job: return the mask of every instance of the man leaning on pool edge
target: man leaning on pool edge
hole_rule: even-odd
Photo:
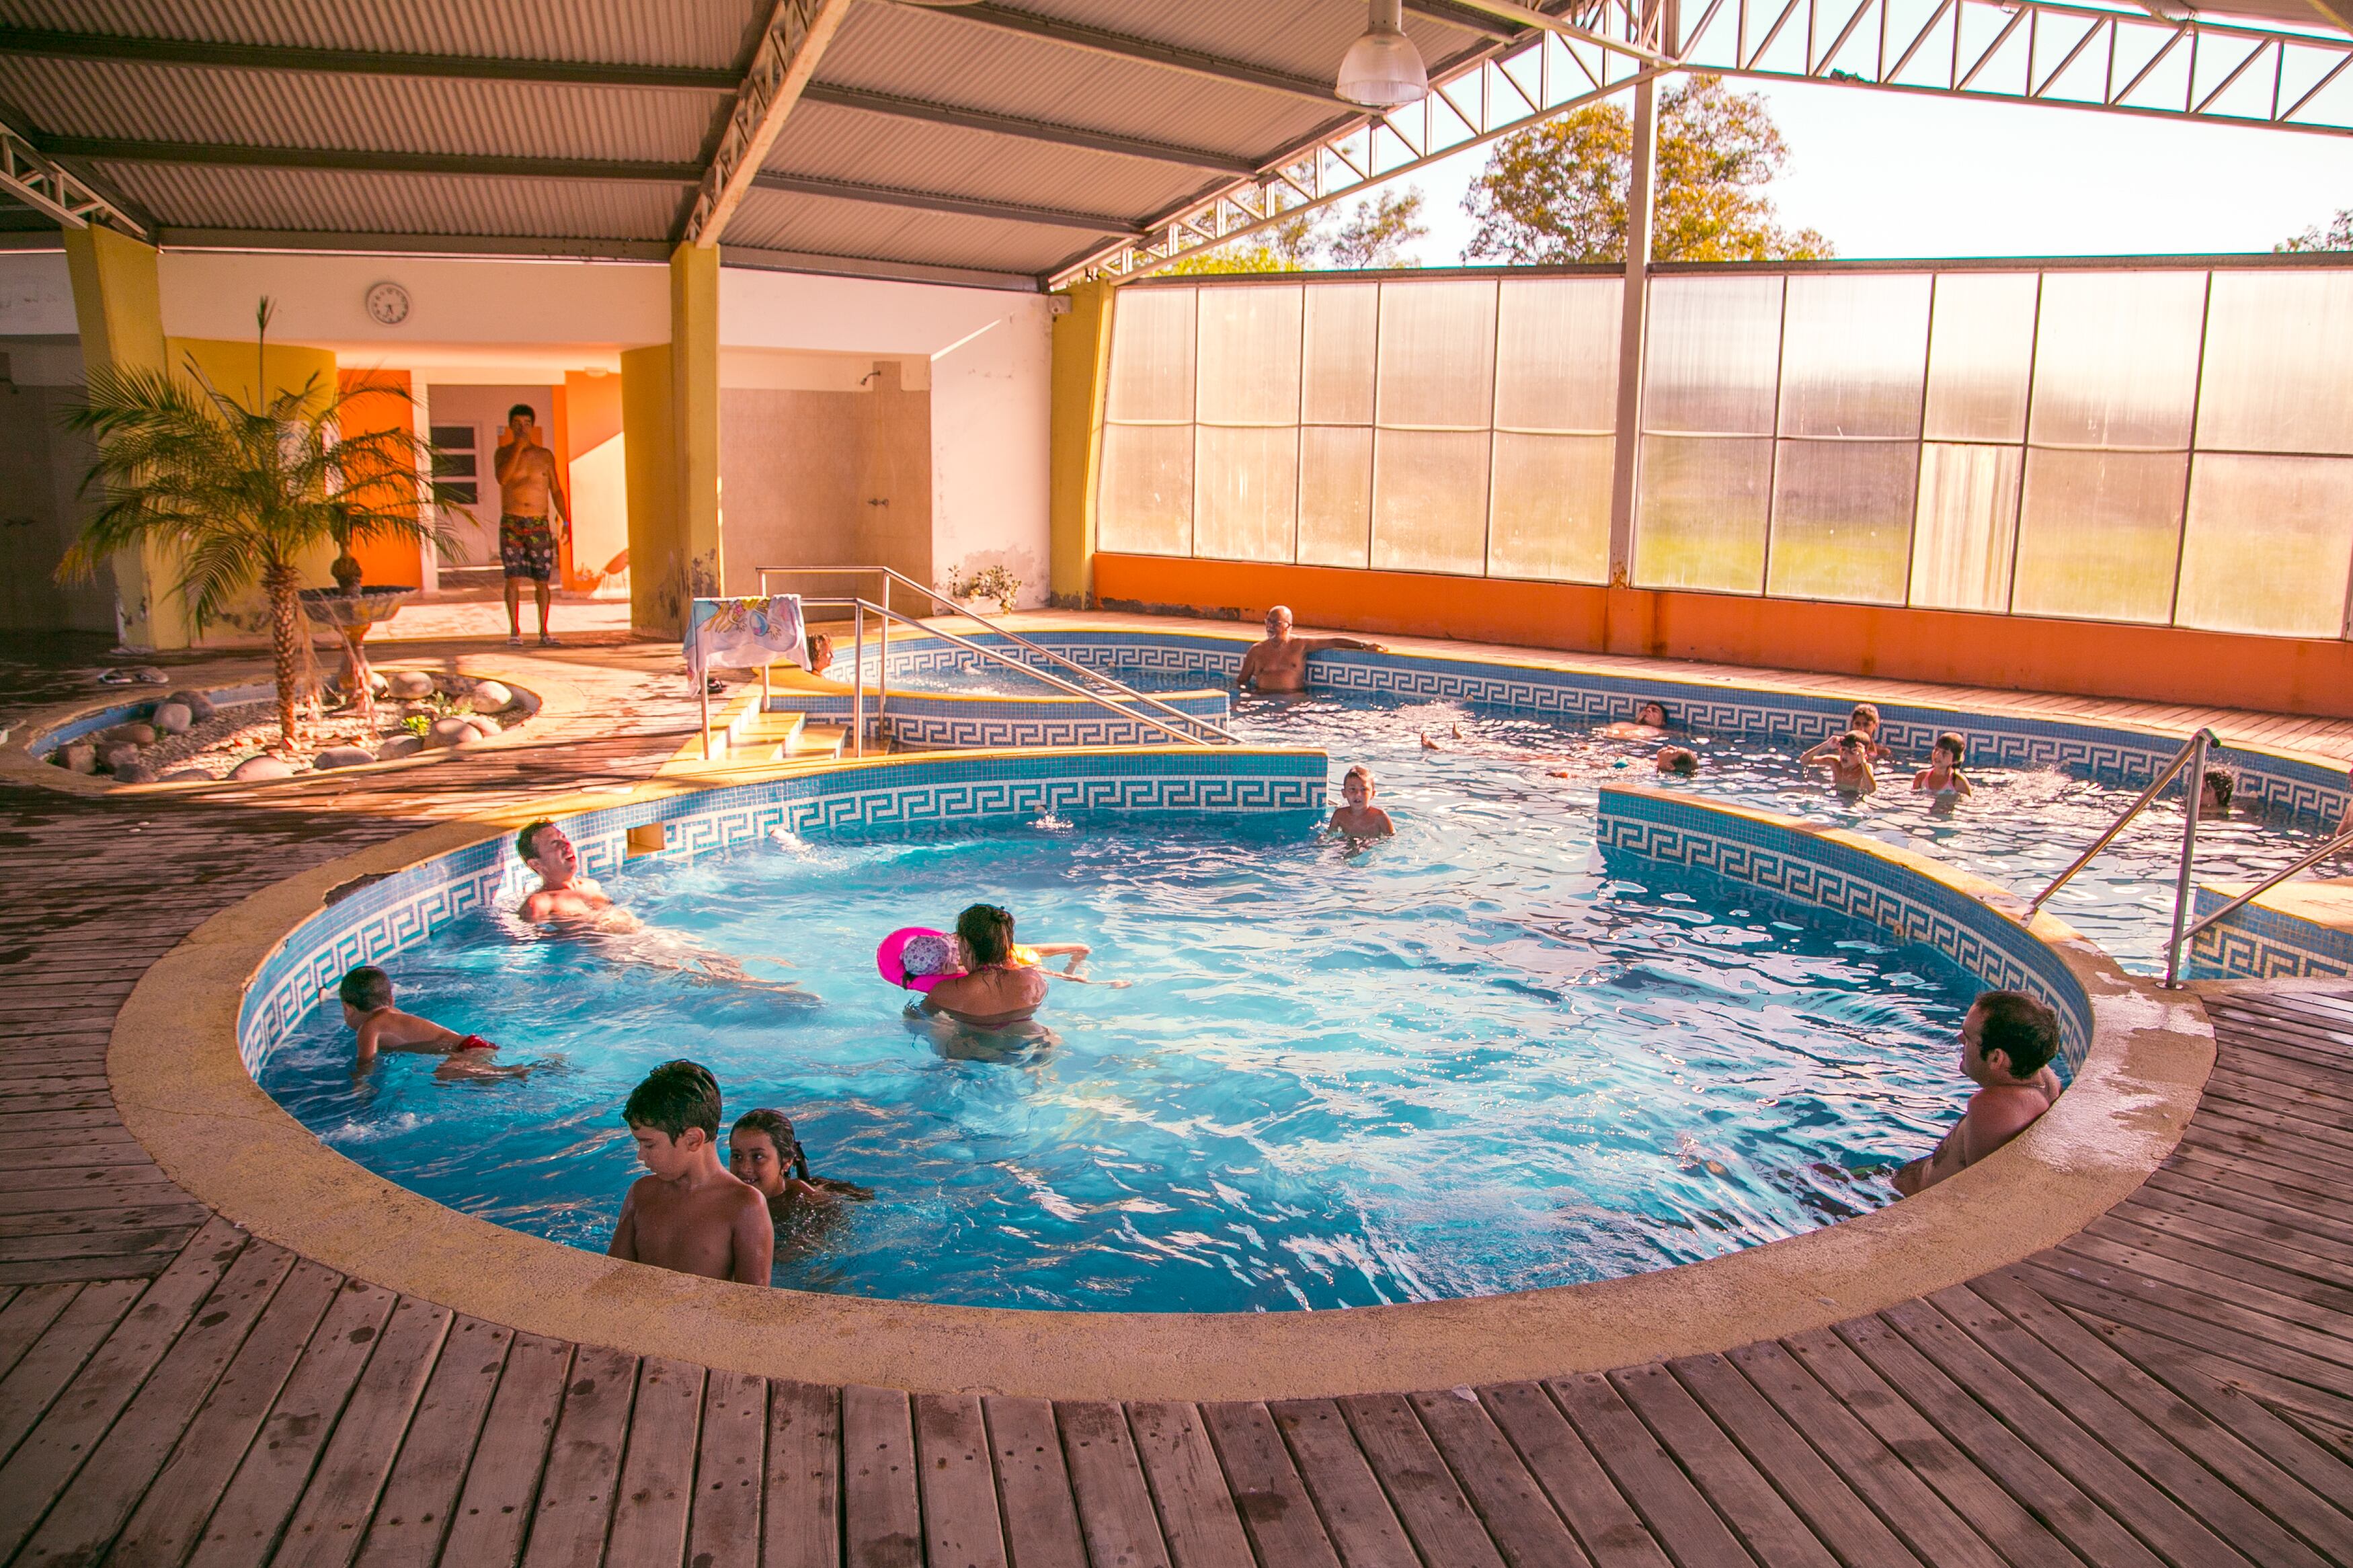
[[[1270,608],[1265,620],[1267,637],[1248,650],[1234,680],[1237,688],[1252,687],[1261,693],[1291,693],[1303,691],[1307,686],[1307,658],[1314,653],[1333,649],[1386,652],[1384,645],[1346,637],[1299,637],[1293,635],[1293,616],[1288,606],[1279,605]]]

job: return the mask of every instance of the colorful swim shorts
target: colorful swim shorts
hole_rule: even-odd
[[[500,544],[504,575],[509,578],[524,578],[542,583],[552,581],[556,559],[556,540],[549,518],[504,514],[501,518]]]

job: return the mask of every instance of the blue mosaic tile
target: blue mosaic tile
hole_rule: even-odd
[[[2195,979],[2353,978],[2353,933],[2251,903],[2203,930],[2191,942],[2187,971]],[[2227,903],[2230,896],[2200,886],[2195,889],[2195,917],[2204,917]]]

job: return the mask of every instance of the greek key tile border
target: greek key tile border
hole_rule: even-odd
[[[2093,1034],[2090,1000],[2059,955],[2011,921],[1956,889],[1906,867],[1782,821],[1682,797],[1666,799],[1605,787],[1600,792],[1597,839],[1607,861],[1624,857],[1699,869],[1873,924],[1903,942],[1923,943],[1949,958],[1988,988],[2019,990],[2042,1000],[2059,1014],[2070,1067],[2081,1065]]]
[[[2205,979],[2353,978],[2353,933],[2259,905],[2246,905],[2200,931],[2192,941],[2188,963],[2190,977]],[[2200,918],[2225,904],[2229,896],[2200,886],[2195,889],[2195,914]]]
[[[1044,813],[1195,816],[1320,812],[1327,799],[1328,758],[1321,751],[1220,751],[1192,752],[1066,752],[872,763],[590,811],[560,818],[589,876],[612,876],[627,857],[628,829],[659,823],[668,829],[665,854],[690,856],[755,840],[776,828],[805,836],[949,823],[1033,818]],[[329,906],[289,936],[247,987],[238,1026],[240,1053],[249,1072],[258,1070],[268,1051],[353,965],[380,962],[479,910],[519,902],[531,879],[504,836],[410,867]]]

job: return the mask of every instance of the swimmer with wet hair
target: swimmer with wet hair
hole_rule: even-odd
[[[1981,1160],[2027,1129],[2055,1103],[2063,1087],[2050,1064],[2058,1055],[2063,1042],[2058,1016],[2050,1006],[2021,992],[1995,991],[1980,994],[1966,1016],[1959,1035],[1959,1071],[1978,1086],[1961,1120],[1926,1157],[1911,1162],[1895,1172],[1892,1180],[1900,1194],[1910,1196]]]
[[[1603,737],[1617,739],[1651,740],[1663,736],[1670,725],[1668,711],[1664,704],[1655,700],[1648,700],[1639,704],[1633,721],[1619,721],[1603,726],[1599,732]]]
[[[1890,760],[1894,754],[1879,742],[1878,735],[1882,721],[1880,712],[1873,703],[1862,702],[1852,709],[1847,731],[1834,734],[1803,753],[1799,759],[1801,765],[1832,758],[1851,734],[1860,734],[1864,741],[1866,761]]]
[[[1658,752],[1654,760],[1654,769],[1656,773],[1687,778],[1696,776],[1700,767],[1700,759],[1694,751],[1687,747],[1667,746]]]
[[[2201,816],[2228,816],[2232,810],[2236,783],[2235,775],[2224,768],[2209,768],[2203,774],[2200,791],[2200,811]]]
[[[386,1051],[441,1056],[435,1076],[444,1080],[526,1078],[533,1068],[530,1065],[505,1065],[495,1061],[496,1045],[479,1035],[459,1032],[396,1007],[394,983],[382,968],[360,965],[344,973],[336,989],[345,1022],[356,1034],[353,1079],[364,1077],[375,1064],[379,1054]]]
[[[1335,808],[1326,831],[1359,840],[1394,836],[1395,826],[1386,811],[1372,804],[1376,787],[1372,771],[1361,763],[1348,768],[1342,784],[1343,805]]]
[[[1940,797],[1949,796],[1957,800],[1969,798],[1974,793],[1972,784],[1960,769],[1968,755],[1967,740],[1957,732],[1947,731],[1937,736],[1932,748],[1931,765],[1915,773],[1912,789],[1916,793],[1929,793]]]
[[[1870,738],[1860,731],[1850,731],[1838,738],[1826,756],[1816,756],[1824,750],[1819,747],[1808,753],[1806,761],[1824,763],[1831,768],[1834,785],[1841,795],[1854,798],[1871,793],[1877,787],[1877,780],[1870,763]]]
[[[839,1198],[867,1202],[874,1196],[872,1189],[849,1182],[812,1175],[806,1151],[795,1134],[791,1121],[776,1109],[762,1108],[744,1112],[731,1127],[728,1147],[729,1173],[762,1193],[773,1221],[781,1226],[794,1219],[802,1203],[829,1206]]]

